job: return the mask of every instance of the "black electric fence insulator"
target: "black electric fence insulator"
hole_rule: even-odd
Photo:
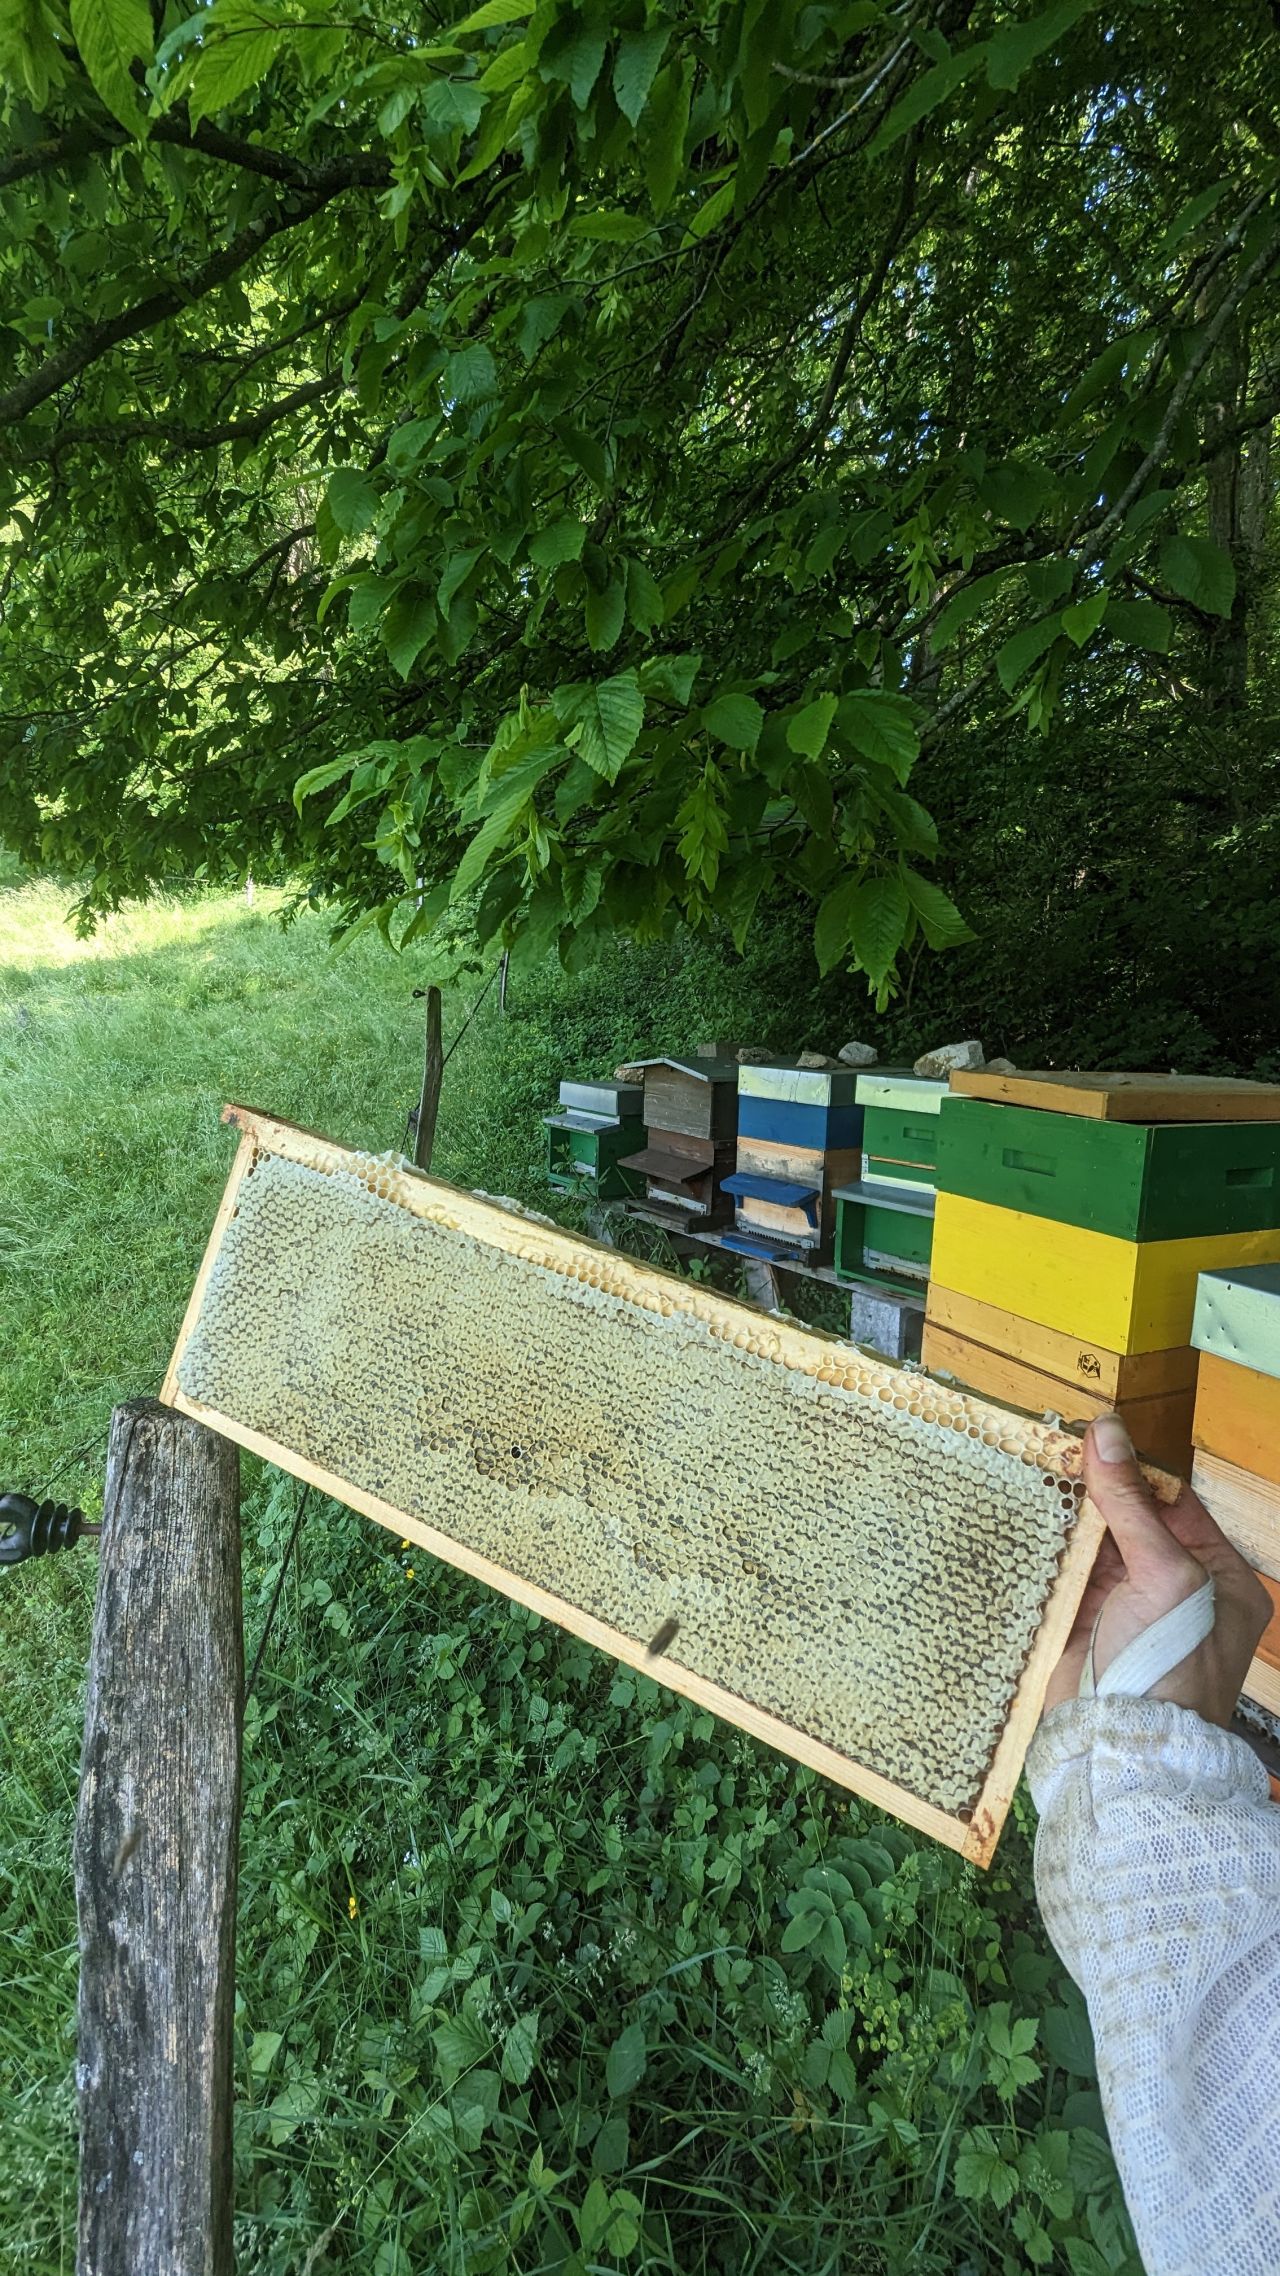
[[[29,1496],[17,1492],[0,1495],[0,1568],[72,1547],[82,1536],[99,1534],[102,1528],[87,1524],[80,1509],[46,1500],[38,1503]]]

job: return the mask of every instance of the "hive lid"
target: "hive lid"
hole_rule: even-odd
[[[1114,1072],[1021,1072],[1011,1075],[959,1070],[950,1077],[950,1090],[961,1095],[1103,1120],[1133,1122],[1280,1121],[1280,1085],[1215,1076]]]
[[[1198,1280],[1191,1339],[1194,1348],[1280,1379],[1280,1263],[1202,1273]]]
[[[937,1114],[948,1089],[946,1079],[916,1077],[910,1069],[879,1068],[862,1072],[857,1075],[856,1101],[861,1105]]]
[[[705,1083],[727,1082],[733,1084],[736,1089],[740,1071],[736,1060],[694,1056],[686,1058],[665,1055],[629,1062],[635,1067],[646,1070],[665,1068]]]

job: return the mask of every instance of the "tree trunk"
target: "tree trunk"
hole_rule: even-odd
[[[78,2080],[81,2139],[78,2276],[232,2276],[232,2123],[235,1911],[244,1667],[241,1611],[238,1449],[153,1400],[118,1407],[111,1431],[75,1846],[81,1953]]]

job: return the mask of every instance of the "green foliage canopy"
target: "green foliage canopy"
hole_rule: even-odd
[[[1045,725],[1089,673],[1163,687],[1176,671],[1226,680],[1246,598],[1241,553],[1213,520],[1213,477],[1270,428],[1280,217],[1269,10],[958,0],[453,0],[406,14],[381,0],[214,0],[194,12],[144,0],[20,0],[0,26],[8,144],[0,163],[0,598],[0,833],[20,850],[84,874],[88,916],[179,867],[225,876],[277,857],[398,942],[456,919],[532,954],[589,955],[602,932],[727,921],[739,943],[772,895],[811,902],[820,966],[861,968],[883,1003],[902,949],[966,939],[964,920],[931,874],[938,832],[910,785],[921,750],[987,710]]]

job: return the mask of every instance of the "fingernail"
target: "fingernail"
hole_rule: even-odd
[[[1105,1463],[1116,1464],[1127,1462],[1133,1458],[1133,1445],[1125,1424],[1117,1414],[1109,1413],[1096,1418],[1092,1426],[1092,1444],[1100,1460]]]

